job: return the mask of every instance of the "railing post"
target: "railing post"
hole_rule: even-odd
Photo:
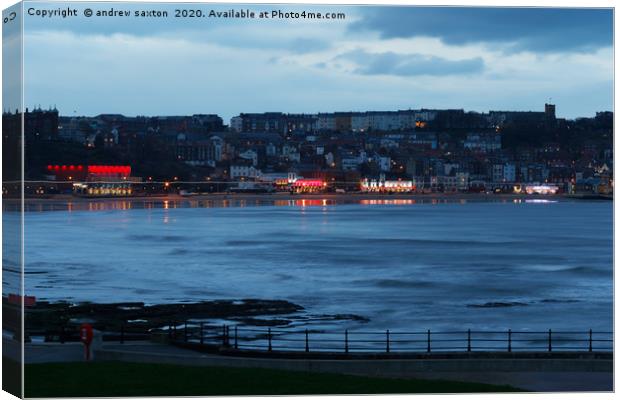
[[[552,331],[553,330],[549,329],[548,334],[548,351],[551,352],[552,350]]]
[[[309,342],[308,333],[308,329],[305,329],[305,351],[308,352],[309,352]]]
[[[272,339],[271,328],[268,328],[268,351],[272,352]]]
[[[229,347],[230,345],[230,326],[228,325],[226,325],[226,335],[225,333],[226,341],[226,347]]]
[[[471,352],[471,329],[468,329],[467,336],[467,351],[470,352]]]
[[[172,322],[169,321],[168,338],[171,339],[172,339]]]
[[[237,349],[238,349],[238,334],[237,327],[235,324],[234,331],[234,348]]]
[[[226,345],[226,327],[224,324],[222,327],[222,346],[225,347]]]
[[[184,342],[187,343],[188,341],[188,335],[187,320],[185,320],[184,325]]]
[[[204,322],[200,322],[200,344],[203,345],[204,343]]]
[[[431,352],[431,332],[430,330],[431,329],[427,330],[427,352]]]
[[[508,352],[511,352],[512,351],[511,342],[511,329],[509,329],[508,332]]]
[[[592,334],[592,329],[590,329],[589,332],[589,352],[592,352],[593,350],[593,345],[592,341],[593,343]]]
[[[349,351],[348,336],[348,329],[346,329],[345,332],[345,353],[349,354],[348,353]]]
[[[121,324],[120,340],[120,344],[124,344],[124,324]]]
[[[386,353],[389,353],[390,351],[390,334],[389,330],[386,330]]]

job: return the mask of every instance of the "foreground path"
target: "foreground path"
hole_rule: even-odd
[[[596,391],[613,391],[613,360],[587,359],[457,359],[372,359],[338,360],[235,357],[202,353],[163,344],[144,342],[133,342],[124,344],[105,343],[93,353],[96,360],[154,363],[222,367],[247,367],[277,369],[297,371],[342,373],[354,375],[402,378],[436,379],[506,385],[537,392]],[[78,361],[83,359],[83,348],[81,344],[73,343],[61,344],[26,344],[25,349],[25,359],[27,363]]]

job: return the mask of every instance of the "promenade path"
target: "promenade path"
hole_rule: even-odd
[[[258,357],[238,357],[204,353],[164,344],[145,342],[103,343],[94,352],[94,360],[175,364],[199,366],[242,367],[263,368],[318,372],[344,373],[353,375],[404,378],[437,379],[494,384],[506,384],[515,387],[536,392],[613,391],[613,360],[569,359],[465,359],[453,358],[447,359],[293,359]],[[70,362],[83,360],[84,356],[82,344],[76,343],[54,344],[48,343],[30,343],[25,345],[25,363]],[[5,338],[2,343],[5,351],[15,347],[15,343]]]

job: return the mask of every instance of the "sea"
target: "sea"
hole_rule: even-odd
[[[28,206],[24,216],[25,293],[40,300],[78,302],[144,302],[148,304],[194,302],[219,299],[282,299],[301,305],[306,318],[297,321],[298,326],[319,326],[326,329],[405,330],[520,330],[613,331],[613,204],[609,201],[585,201],[543,197],[528,199],[474,200],[460,199],[399,199],[336,201],[323,198],[275,201],[135,201],[113,200],[58,203],[39,202]],[[4,252],[4,293],[16,286],[17,254]],[[5,224],[18,221],[20,215],[5,207],[3,216]]]

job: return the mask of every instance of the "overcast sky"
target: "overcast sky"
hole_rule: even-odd
[[[113,6],[119,10],[154,9],[148,5],[68,3],[79,11],[80,17],[47,19],[33,16],[25,17],[25,106],[57,106],[62,115],[96,115],[102,113],[121,113],[127,115],[179,115],[216,112],[226,120],[242,112],[307,112],[390,110],[413,108],[462,108],[475,111],[502,110],[543,110],[545,101],[555,103],[559,117],[574,118],[613,108],[613,15],[611,10],[578,9],[454,8],[320,6],[246,6],[255,11],[278,9],[285,11],[345,12],[346,20],[273,20],[189,19],[83,18],[83,9],[108,10]],[[26,3],[24,8],[49,9],[69,4]],[[155,8],[173,13],[181,4],[159,5]],[[231,7],[201,5],[199,9],[225,11]]]

